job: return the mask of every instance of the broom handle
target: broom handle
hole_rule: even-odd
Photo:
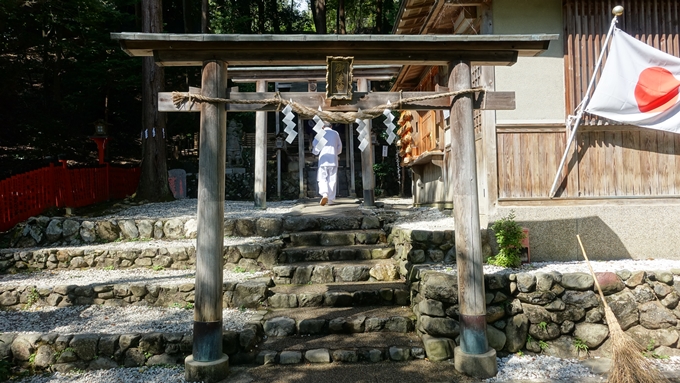
[[[583,245],[579,234],[577,234],[577,238],[582,251],[582,253],[586,261],[587,265],[589,268],[595,284],[598,290],[600,296],[604,305],[604,306],[608,308],[608,304],[606,302],[601,288],[593,269],[590,263]]]

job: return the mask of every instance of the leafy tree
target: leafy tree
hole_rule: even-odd
[[[0,147],[0,157],[4,162],[10,161],[13,153],[21,159],[40,158],[64,153],[70,158],[84,161],[96,158],[96,146],[86,137],[94,131],[93,122],[99,119],[106,119],[116,128],[128,125],[130,112],[138,111],[134,94],[139,90],[141,62],[130,60],[109,35],[110,31],[135,28],[134,0],[103,1],[87,0],[57,1],[53,0],[35,1],[3,0],[0,4],[0,70],[0,80],[3,84],[3,91],[0,95],[0,111],[5,129],[0,130],[0,142],[7,146]]]

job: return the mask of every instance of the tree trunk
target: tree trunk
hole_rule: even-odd
[[[263,35],[266,31],[265,30],[265,0],[258,0],[257,4],[258,8],[258,32]]]
[[[326,15],[326,7],[325,0],[310,0],[311,4],[311,8],[315,26],[316,32],[318,34],[327,34]]]
[[[345,1],[343,0],[338,0],[338,32],[336,33],[343,34],[347,34],[346,30],[345,9]]]
[[[205,34],[209,33],[209,0],[202,0],[201,22],[201,33]]]
[[[377,34],[383,33],[383,27],[384,29],[383,22],[383,1],[381,0],[376,0],[376,15],[375,19],[376,31]]]
[[[273,33],[278,35],[281,31],[280,28],[280,24],[278,14],[278,4],[277,0],[269,0],[269,10],[268,14],[270,19],[272,23]],[[292,24],[288,31],[292,30]],[[288,18],[291,19],[293,18]]]
[[[137,200],[160,201],[167,201],[173,199],[168,183],[168,175],[166,158],[165,117],[158,112],[157,93],[161,91],[164,83],[164,69],[155,64],[153,57],[144,57],[143,61],[142,114],[142,148],[143,152],[142,159],[141,174],[136,196]],[[143,0],[142,4],[143,32],[148,33],[155,33],[162,32],[162,11],[161,0]]]

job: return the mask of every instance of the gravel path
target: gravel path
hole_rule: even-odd
[[[0,311],[0,332],[31,333],[48,333],[71,334],[96,333],[117,334],[154,332],[177,333],[187,333],[192,331],[194,310],[189,306],[188,308],[176,307],[163,308],[159,307],[137,306],[113,307],[98,305],[89,306],[74,306],[61,308],[51,307],[46,307],[33,311]],[[231,330],[240,331],[251,318],[257,314],[253,310],[223,309],[223,326],[225,330]]]

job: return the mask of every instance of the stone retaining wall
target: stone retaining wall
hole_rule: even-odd
[[[53,333],[43,334],[36,333],[26,334],[4,333],[0,335],[0,360],[7,358],[15,366],[39,371],[62,372],[116,368],[120,366],[128,367],[183,364],[184,358],[192,353],[193,339],[192,334],[168,333],[126,334],[88,334],[66,335]],[[223,352],[230,356],[230,364],[244,364],[253,363],[258,352],[256,346],[262,339],[263,333],[261,323],[248,323],[243,331],[224,331],[222,341]]]
[[[84,370],[111,369],[109,368],[184,364],[184,358],[192,353],[193,339],[192,334],[164,333],[134,334],[110,334],[102,335],[92,334],[62,335],[54,333],[42,334],[37,333],[27,334],[3,333],[0,337],[0,360],[7,359],[13,366],[38,372],[46,371],[63,373]],[[264,337],[262,326],[258,323],[250,323],[241,331],[224,331],[222,339],[223,352],[229,356],[231,365],[252,364],[284,364],[346,362],[379,362],[384,360],[401,361],[412,359],[425,359],[423,347],[399,347],[336,349],[322,348],[306,350],[258,350],[258,346]]]
[[[403,276],[407,274],[412,265],[425,264],[452,264],[456,262],[455,249],[455,234],[453,230],[434,231],[426,230],[415,230],[399,228],[392,228],[391,233],[388,238],[388,243],[394,244],[396,256],[392,257],[400,262],[400,272]],[[489,243],[489,239],[487,230],[482,229],[482,249],[484,260],[488,257],[492,256],[492,249]]]
[[[611,350],[608,327],[604,320],[604,310],[599,295],[595,292],[593,278],[588,273],[538,273],[494,274],[485,276],[487,334],[490,346],[497,350],[500,355],[522,351],[567,358],[585,357],[587,353],[594,356],[610,356]],[[623,329],[643,346],[660,355],[680,356],[679,331],[680,327],[679,284],[674,284],[674,274],[669,271],[621,271],[597,273],[607,301]],[[442,360],[451,358],[459,336],[458,309],[458,276],[415,266],[411,271],[411,298],[413,310],[417,317],[417,330],[423,340],[429,360]],[[674,270],[677,276],[680,270]]]
[[[173,239],[196,238],[197,223],[196,219],[187,217],[155,220],[151,219],[130,219],[86,220],[78,218],[48,217],[30,217],[26,222],[18,225],[8,233],[10,246],[16,248],[26,248],[50,246],[71,246],[111,242],[121,239]],[[301,231],[320,230],[328,231],[337,230],[376,229],[395,220],[396,216],[387,211],[378,215],[372,215],[337,217],[313,217],[290,215],[278,217],[255,217],[224,220],[225,236],[251,237],[249,236],[274,237],[282,234]]]
[[[177,285],[121,284],[106,284],[79,286],[71,285],[37,288],[33,286],[0,286],[0,309],[28,309],[32,307],[66,307],[76,305],[90,305],[95,304],[116,307],[130,305],[145,305],[163,307],[189,307],[194,301],[194,282]],[[267,299],[269,292],[268,288],[273,285],[270,277],[262,277],[238,283],[232,282],[226,282],[223,286],[223,307],[243,308],[256,308]]]
[[[26,251],[14,251],[7,249],[0,251],[0,273],[14,273],[23,271],[65,269],[78,269],[94,267],[104,268],[123,269],[139,267],[151,267],[180,270],[191,269],[195,268],[195,247],[191,245],[182,247],[152,247],[144,249],[89,249],[75,248],[61,249],[55,248]],[[228,246],[224,246],[224,261],[230,264],[237,265],[248,271],[256,271],[264,268],[271,269],[278,261],[281,248],[285,245],[279,240],[270,240],[269,242]]]

